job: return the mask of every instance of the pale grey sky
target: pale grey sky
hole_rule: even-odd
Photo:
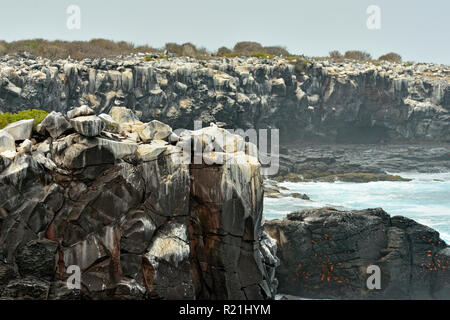
[[[71,40],[88,40],[94,38],[101,38],[130,41],[136,44],[148,44],[155,47],[161,47],[167,42],[189,42],[214,50],[223,45],[231,47],[238,41],[252,40],[267,45],[279,45],[287,47],[293,53],[318,56],[325,55],[334,48],[343,52],[350,49],[359,49],[368,51],[376,58],[382,54],[393,51],[402,55],[405,61],[436,62],[450,64],[450,0],[444,0],[296,0],[160,0],[44,0],[2,0],[0,12],[0,39],[8,41],[35,38]],[[81,30],[69,30],[66,26],[67,17],[66,8],[72,4],[78,5],[81,10]],[[367,15],[366,10],[369,5],[378,5],[381,10],[381,30],[369,30],[366,26]]]

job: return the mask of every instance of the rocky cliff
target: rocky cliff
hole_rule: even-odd
[[[156,120],[143,124],[129,108],[113,107],[108,114],[97,115],[87,106],[72,109],[65,115],[53,111],[35,129],[33,120],[17,121],[0,130],[0,299],[269,299],[280,293],[312,298],[414,299],[421,298],[449,299],[450,295],[450,251],[436,231],[402,217],[391,217],[381,209],[343,211],[327,208],[292,213],[282,220],[262,221],[263,187],[256,147],[242,138],[214,125],[196,131],[184,130],[177,136],[168,125]],[[372,264],[381,269],[381,289],[369,290],[366,285],[367,269]],[[68,287],[75,267],[81,271],[80,288],[75,290]]]
[[[113,105],[123,105],[138,112],[144,121],[158,119],[177,128],[192,128],[194,120],[201,120],[206,124],[217,122],[233,128],[280,128],[282,139],[323,140],[335,142],[371,142],[401,140],[450,140],[450,78],[448,66],[428,64],[401,64],[358,62],[309,61],[305,60],[291,61],[282,59],[262,60],[255,58],[216,58],[208,60],[198,60],[187,58],[154,59],[146,62],[143,56],[135,56],[77,61],[65,60],[53,61],[26,56],[14,58],[5,56],[0,61],[0,111],[8,112],[37,107],[50,111],[67,111],[72,108],[85,104],[94,109],[97,114],[109,112]]]
[[[290,213],[285,219],[268,221],[265,225],[265,231],[277,241],[281,264],[277,271],[280,293],[310,298],[355,299],[450,299],[450,248],[439,237],[439,233],[410,219],[399,216],[391,217],[381,209],[370,209],[358,211],[340,211],[330,208],[321,208]],[[378,266],[380,271],[380,288],[368,288],[367,281],[374,271],[368,266]]]
[[[142,124],[130,109],[116,107],[108,114],[95,115],[91,108],[84,106],[69,111],[67,116],[54,111],[33,131],[33,119],[13,123],[0,132],[0,298],[5,299],[70,299],[74,298],[99,299],[257,299],[273,298],[276,286],[274,271],[278,263],[275,242],[262,232],[263,191],[259,160],[251,153],[252,147],[242,139],[214,126],[195,131],[185,131],[177,137],[169,126],[157,121]],[[81,269],[81,290],[69,290],[66,284],[73,272],[73,266]],[[191,162],[195,150],[202,152],[201,162]],[[199,144],[199,149],[189,149],[195,143]],[[221,156],[223,161],[214,161]]]

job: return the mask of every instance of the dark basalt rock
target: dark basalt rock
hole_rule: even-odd
[[[382,61],[378,66],[368,62],[300,61],[292,62],[279,58],[262,60],[255,58],[214,58],[207,60],[197,60],[185,57],[144,61],[138,56],[115,59],[106,69],[99,59],[78,61],[33,58],[31,67],[27,58],[0,57],[0,112],[15,112],[34,106],[40,106],[48,111],[66,112],[75,107],[87,105],[98,114],[107,113],[118,104],[140,112],[142,121],[159,120],[176,128],[192,128],[195,120],[201,120],[206,126],[211,122],[220,122],[231,128],[279,128],[283,139],[290,140],[299,138],[310,141],[373,143],[394,140],[407,140],[450,141],[450,100],[449,71],[447,66],[428,64],[392,64]],[[50,135],[55,136],[54,125],[59,123],[60,117],[54,113],[54,119],[44,126]],[[60,125],[62,130],[70,126],[69,122]]]
[[[84,137],[76,132],[52,139],[48,148],[34,147],[30,154],[17,153],[12,160],[1,158],[0,187],[0,298],[7,299],[269,299],[274,297],[276,285],[274,270],[277,266],[276,245],[263,231],[261,226],[263,194],[259,160],[250,156],[242,164],[234,161],[239,157],[248,157],[230,145],[230,151],[224,153],[225,163],[193,165],[177,161],[182,152],[175,141],[152,140],[153,145],[163,146],[161,152],[153,154],[150,146],[142,141],[137,142],[103,131],[100,137]],[[230,134],[225,130],[213,126],[200,131],[183,133],[183,142],[195,133],[206,148],[211,135]],[[70,290],[65,283],[69,279],[68,267],[79,266],[81,273],[81,289]],[[232,136],[236,144],[246,145],[242,137]],[[170,133],[172,128],[163,126]]]
[[[282,220],[265,221],[264,229],[277,243],[281,264],[276,273],[279,283],[278,292],[285,294],[307,298],[360,299],[450,299],[450,248],[439,237],[439,233],[410,219],[398,216],[391,217],[381,209],[369,209],[357,211],[340,211],[330,208],[323,208],[301,211],[292,213]],[[378,265],[381,271],[381,289],[369,290],[366,283],[369,276],[366,269],[370,265]]]
[[[19,271],[22,276],[31,275],[38,277],[39,279],[43,279],[51,281],[54,277],[56,269],[56,260],[55,258],[58,246],[57,242],[43,239],[45,240],[33,240],[26,244],[22,248],[18,248],[16,255],[16,260]]]
[[[47,299],[50,287],[50,282],[33,277],[28,277],[19,279],[10,281],[1,294],[1,299],[12,300],[18,300],[27,299],[42,300]]]

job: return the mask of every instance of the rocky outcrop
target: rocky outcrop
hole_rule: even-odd
[[[276,256],[276,243],[263,232],[261,224],[263,195],[259,160],[238,147],[219,150],[211,147],[215,137],[228,132],[215,126],[196,131],[184,131],[177,140],[170,139],[173,130],[161,122],[142,123],[129,109],[116,110],[106,118],[121,125],[120,134],[106,130],[101,131],[103,117],[89,116],[90,110],[84,107],[70,112],[71,120],[60,113],[53,112],[43,121],[33,139],[18,147],[11,158],[0,157],[0,297],[4,299],[245,299],[269,299],[274,297],[276,285],[275,270],[279,262]],[[202,147],[199,151],[208,150],[199,163],[189,163],[194,152],[185,148],[195,138]],[[71,290],[66,284],[75,266],[81,270],[81,290]],[[148,127],[150,134],[144,140],[134,131],[141,126]],[[241,137],[232,135],[237,145],[246,147],[247,143]],[[214,161],[220,154],[223,162]]]
[[[450,145],[443,143],[437,144],[429,143],[413,144],[370,144],[366,145],[354,144],[294,144],[284,145],[280,150],[278,175],[273,179],[293,181],[325,181],[330,182],[337,181],[364,182],[385,180],[386,181],[400,181],[404,179],[390,173],[414,172],[429,173],[450,172]]]
[[[3,130],[9,133],[15,140],[16,141],[29,139],[31,137],[34,121],[33,119],[29,119],[27,120],[23,120],[12,123],[6,126]]]
[[[322,140],[334,142],[370,142],[402,140],[450,141],[450,101],[449,66],[429,64],[402,64],[359,62],[310,61],[306,60],[290,61],[279,58],[269,60],[253,58],[214,58],[207,60],[197,60],[187,57],[164,59],[146,62],[141,56],[119,57],[115,59],[86,59],[82,61],[62,60],[54,61],[28,57],[4,57],[0,59],[0,112],[12,112],[38,106],[48,111],[65,112],[75,106],[88,105],[96,114],[107,113],[116,105],[124,105],[140,114],[143,121],[156,119],[178,128],[192,128],[195,120],[199,120],[206,124],[216,122],[232,128],[280,128],[282,139]]]
[[[309,298],[355,299],[450,299],[450,248],[439,237],[439,232],[401,216],[391,217],[381,209],[370,209],[358,211],[340,211],[328,208],[301,211],[292,213],[282,220],[272,220],[265,223],[264,229],[277,243],[281,264],[276,273],[279,283],[279,293]],[[374,265],[380,267],[381,287],[369,289],[367,285],[368,278],[374,273],[368,267]]]
[[[84,136],[89,137],[94,137],[98,136],[102,132],[105,125],[104,121],[100,118],[96,116],[82,116],[71,120],[71,124],[74,129],[79,133]]]

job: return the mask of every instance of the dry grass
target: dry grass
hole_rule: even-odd
[[[70,56],[73,59],[80,60],[86,58],[109,57],[141,52],[161,52],[161,50],[146,46],[135,46],[134,44],[124,41],[118,42],[102,39],[95,39],[88,41],[50,41],[42,39],[35,39],[31,40],[25,40],[10,42],[0,41],[0,55],[10,54],[11,55],[26,51],[35,56],[40,56],[52,59],[64,59]]]
[[[23,52],[28,52],[35,56],[39,56],[51,59],[65,59],[69,57],[76,60],[80,60],[87,58],[115,57],[119,55],[127,55],[135,53],[157,53],[160,57],[167,60],[168,56],[163,54],[166,51],[176,56],[183,56],[192,57],[198,59],[209,59],[215,57],[248,57],[253,56],[261,59],[272,58],[276,56],[281,57],[290,62],[295,64],[299,60],[303,60],[304,56],[291,54],[285,47],[279,46],[264,46],[257,42],[247,41],[239,42],[231,49],[224,47],[220,47],[215,53],[211,53],[205,48],[196,46],[189,42],[182,44],[172,43],[168,43],[162,48],[156,48],[149,46],[137,46],[132,43],[123,41],[118,42],[104,39],[93,39],[89,41],[50,41],[42,39],[33,39],[10,42],[0,41],[0,56],[7,54],[14,55]],[[329,57],[313,57],[312,60],[321,61],[331,59],[337,62],[342,62],[348,60],[365,61],[374,63],[376,66],[381,61],[402,62],[401,56],[392,52],[382,56],[378,60],[373,60],[370,54],[364,51],[354,50],[348,51],[343,54],[336,50],[330,52]],[[148,56],[143,59],[149,61],[159,59]]]

